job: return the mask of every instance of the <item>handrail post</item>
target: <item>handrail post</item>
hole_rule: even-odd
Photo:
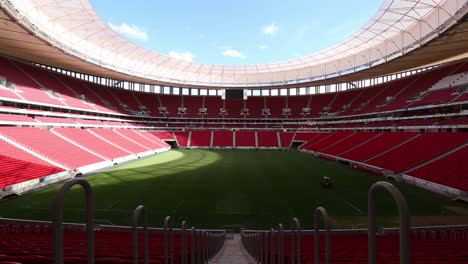
[[[138,227],[139,217],[143,214],[143,229],[144,235],[143,233],[144,239],[144,263],[147,264],[149,263],[149,246],[148,223],[148,213],[146,209],[143,205],[139,205],[134,211],[132,219],[133,246],[133,262],[134,264],[138,264]]]
[[[319,228],[320,218],[323,217],[325,228],[325,238],[326,242],[325,249],[325,263],[328,264],[330,263],[330,226],[328,214],[326,210],[322,207],[318,207],[315,209],[314,216],[314,240],[315,264],[319,264],[319,245],[320,241],[319,234]]]
[[[263,238],[264,244],[263,248],[264,252],[264,263],[267,264],[269,261],[269,256],[268,252],[269,246],[269,233],[266,231],[264,231],[263,234]]]
[[[275,261],[275,242],[274,235],[275,231],[272,227],[270,230],[270,252],[271,256],[270,257],[270,261],[272,264],[276,264]]]
[[[201,230],[197,230],[197,259],[197,263],[201,264],[200,263],[202,262],[201,255]]]
[[[164,263],[167,264],[173,264],[174,262],[173,239],[172,224],[171,217],[167,216],[164,221]]]
[[[201,243],[202,259],[202,263],[205,264],[206,262],[206,231],[203,230],[201,233]]]
[[[195,264],[196,249],[195,248],[195,227],[192,226],[191,231],[191,251],[190,249],[191,255],[191,264]]]
[[[278,227],[278,263],[280,264],[284,264],[284,228],[282,224],[279,224]]]
[[[181,226],[181,241],[182,245],[181,264],[187,264],[187,255],[186,230],[186,221],[182,221]]]
[[[370,187],[368,194],[368,225],[369,261],[370,264],[376,264],[376,233],[377,229],[376,220],[376,193],[381,190],[388,191],[396,203],[399,211],[400,219],[400,228],[399,232],[400,240],[400,264],[405,264],[409,263],[409,256],[410,246],[409,239],[410,219],[408,206],[405,198],[401,192],[393,185],[387,182],[381,182],[376,183]]]
[[[74,185],[79,185],[85,190],[86,208],[86,220],[87,242],[87,264],[93,264],[95,261],[95,250],[94,227],[93,221],[94,215],[94,204],[92,188],[88,181],[82,178],[75,178],[64,183],[56,195],[53,202],[52,213],[53,238],[54,252],[54,264],[63,264],[63,206],[65,195]]]
[[[297,263],[300,264],[301,262],[301,229],[299,220],[297,218],[293,218],[292,220],[291,227],[291,263],[293,264]],[[295,253],[297,256],[297,261],[295,261]],[[293,240],[297,239],[297,241]],[[297,244],[296,246],[294,245]]]

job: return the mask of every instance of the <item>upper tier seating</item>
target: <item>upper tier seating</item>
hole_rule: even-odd
[[[460,88],[458,87],[450,87],[452,88],[440,89],[431,91],[421,99],[414,102],[413,102],[411,106],[413,107],[425,105],[435,105],[450,102],[455,99],[458,94],[454,93]]]
[[[0,112],[0,121],[13,122],[36,122],[34,119],[26,115],[2,114]]]
[[[188,96],[161,94],[147,93],[137,92],[104,86],[51,72],[41,68],[6,59],[0,57],[0,76],[16,87],[16,91],[8,88],[0,88],[0,96],[8,100],[17,100],[52,105],[64,108],[76,108],[88,111],[97,111],[109,113],[131,114],[136,112],[147,111],[150,116],[159,117],[216,118],[277,118],[281,119],[292,118],[317,118],[331,114],[335,114],[340,117],[344,116],[397,110],[426,105],[454,102],[460,102],[468,100],[468,93],[456,94],[458,87],[430,90],[431,86],[449,74],[456,74],[466,70],[467,66],[462,63],[440,67],[404,78],[362,89],[353,89],[346,91],[332,93],[292,96],[251,96],[244,100],[222,100],[220,96]],[[240,114],[243,108],[250,110],[248,115]],[[290,109],[291,113],[287,115],[283,114],[283,109]],[[206,108],[206,114],[199,114],[201,108]],[[303,109],[309,109],[311,113],[303,113]],[[225,109],[226,113],[222,115],[220,109]],[[270,114],[266,114],[262,110],[268,110]],[[178,112],[185,108],[186,113]],[[465,84],[456,83],[461,87]]]
[[[408,142],[381,155],[366,161],[369,164],[379,167],[388,169],[396,172],[400,172],[409,169],[426,161],[430,160],[463,144],[468,143],[468,133],[424,133]]]
[[[401,127],[408,126],[432,126],[437,124],[437,120],[433,119],[418,119],[416,120],[404,120],[397,123],[394,125],[397,126]]]
[[[64,169],[59,168],[17,147],[1,139],[0,140],[0,188],[2,188],[15,184],[34,179],[36,179],[63,171]]]
[[[57,74],[56,77],[63,85],[67,86],[75,92],[76,92],[76,96],[80,97],[87,106],[89,108],[95,111],[108,112],[117,112],[110,108],[105,105],[101,98],[100,99],[94,91],[89,89],[84,82],[67,76]]]
[[[28,75],[28,76],[42,87],[53,91],[60,97],[61,103],[67,106],[77,108],[92,110],[92,108],[80,98],[78,98],[76,93],[68,86],[63,83],[58,79],[52,73],[45,71],[38,71],[36,67],[31,66],[17,63],[16,65]]]
[[[462,190],[468,191],[468,177],[466,177],[466,173],[468,170],[468,146],[466,146],[454,152],[439,159],[433,161],[426,165],[410,171],[406,174],[413,176],[433,182],[441,184]]]
[[[468,117],[462,117],[460,118],[454,118],[443,120],[440,123],[439,121],[439,125],[467,125],[468,123]]]
[[[14,84],[16,88],[16,92],[13,94],[17,95],[17,100],[24,100],[46,104],[55,105],[65,107],[66,105],[61,102],[60,97],[54,97],[48,94],[35,82],[30,78],[22,71],[17,67],[16,63],[11,62],[4,58],[0,58],[0,76],[6,77],[8,81]],[[36,69],[39,71],[44,71],[42,70]]]
[[[186,113],[183,117],[194,118],[200,118],[203,116],[199,113],[199,109],[204,107],[203,106],[203,98],[205,97],[197,96],[184,96],[182,97],[183,101],[183,106],[180,106],[186,108]]]
[[[203,107],[207,109],[207,114],[202,116],[208,118],[220,118],[223,116],[221,115],[220,114],[220,110],[223,106],[223,102],[220,97],[216,96],[205,96],[204,99],[204,105]],[[197,111],[199,110],[198,108]]]
[[[72,120],[67,118],[51,117],[36,116],[34,119],[39,122],[44,123],[53,123],[60,124],[58,123],[67,124],[77,124]]]
[[[279,147],[278,136],[278,132],[276,131],[259,131],[257,132],[258,142],[258,146],[261,147],[277,148]]]
[[[0,127],[0,134],[1,134],[18,143],[70,169],[74,169],[91,164],[102,162],[103,159],[63,139],[50,131],[51,130],[29,127]]]

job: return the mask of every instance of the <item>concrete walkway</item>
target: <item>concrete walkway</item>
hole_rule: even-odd
[[[213,259],[210,263],[213,264],[254,264],[254,261],[243,248],[239,234],[235,234],[232,239],[227,239],[223,247],[217,255]]]

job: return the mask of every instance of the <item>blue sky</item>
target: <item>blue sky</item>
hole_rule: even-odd
[[[233,1],[225,0],[90,0],[93,6],[101,17],[115,30],[130,40],[149,49],[176,57],[202,63],[227,64],[256,64],[276,62],[310,54],[332,45],[347,37],[364,25],[375,13],[381,5],[382,0],[239,0]]]

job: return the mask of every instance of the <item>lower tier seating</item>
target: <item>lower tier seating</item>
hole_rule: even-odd
[[[213,134],[213,146],[218,147],[233,147],[233,132],[231,131],[214,131]]]
[[[92,164],[104,161],[103,159],[65,140],[53,133],[49,129],[45,129],[30,127],[2,127],[0,130],[0,134],[1,134],[33,151],[38,153],[64,166],[69,169],[73,169]]]
[[[468,191],[468,178],[466,174],[468,170],[468,146],[466,146],[450,154],[435,160],[426,165],[410,171],[406,174],[422,179],[437,183],[462,190]]]
[[[211,144],[211,131],[193,131],[192,130],[191,135],[190,147],[209,147]]]
[[[174,132],[175,137],[179,146],[183,147],[187,147],[189,142],[189,132]]]
[[[260,147],[277,148],[279,147],[278,138],[278,133],[275,131],[259,131],[257,132],[258,140],[258,146]]]
[[[256,142],[255,137],[256,139],[255,131],[249,131],[251,130],[247,131],[236,131],[235,134],[235,146],[238,147],[252,147],[250,148],[256,147]]]
[[[444,238],[440,237],[431,238],[430,236],[424,238],[413,236],[410,241],[410,263],[417,264],[447,263],[454,264],[468,263],[468,256],[465,249],[468,247],[468,241],[465,236],[467,231],[461,230],[444,232],[453,234],[453,238],[448,235]],[[330,243],[331,245],[330,263],[350,263],[355,264],[368,263],[368,239],[367,234],[354,234],[332,234]],[[394,233],[389,235],[377,236],[377,263],[399,263],[399,237]],[[302,234],[302,252],[301,263],[305,263],[310,264],[314,263],[314,237],[312,233]],[[287,235],[285,235],[284,246],[284,251],[285,263],[291,263],[291,241]],[[320,263],[325,263],[325,249],[324,251],[325,240],[322,235],[320,238]],[[275,253],[275,260],[279,256]],[[429,233],[431,231],[424,231]]]
[[[375,156],[390,148],[402,143],[407,140],[417,135],[417,133],[411,132],[392,132],[390,133],[384,133],[361,145],[347,152],[343,153],[340,157],[360,162],[362,162]]]
[[[15,227],[20,231],[12,232],[4,231],[0,233],[0,263],[10,262],[26,264],[49,264],[53,262],[53,248],[51,228],[43,229],[39,229],[36,227],[27,227],[31,231],[21,232],[26,228],[19,226]],[[95,231],[95,247],[96,263],[104,264],[125,263],[133,263],[132,246],[132,233],[129,231]],[[87,256],[86,239],[86,233],[78,231],[66,231],[64,233],[64,263],[70,263],[75,264],[82,263],[86,263]],[[164,245],[163,235],[161,231],[154,231],[150,233],[149,240],[150,249],[149,254],[150,264],[162,264],[164,261],[163,249]],[[174,263],[180,263],[182,254],[181,241],[181,237],[178,232],[174,232]],[[138,242],[139,248],[139,259],[143,261],[143,240],[141,235]],[[191,236],[187,235],[187,256],[190,260],[191,252]]]
[[[0,127],[0,135],[4,136],[0,140],[0,188],[4,188],[15,184],[38,179],[67,170],[73,170],[90,165],[153,150],[165,149],[170,146],[149,132],[124,129],[111,130],[106,129],[55,128],[51,129],[46,129],[31,127]],[[130,151],[124,149],[119,145],[134,146]],[[106,135],[104,140],[95,134]]]
[[[430,160],[463,144],[468,143],[468,137],[466,133],[425,133],[381,155],[366,161],[366,163],[379,167],[391,170],[398,173]]]
[[[25,151],[7,142],[0,139],[0,189],[11,185],[35,179],[40,178],[60,172],[64,170],[36,157]]]

